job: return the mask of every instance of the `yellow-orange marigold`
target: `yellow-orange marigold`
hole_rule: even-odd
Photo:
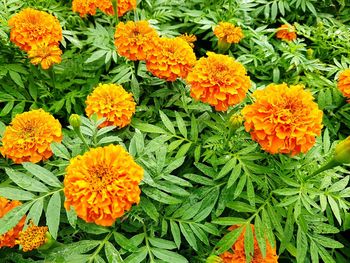
[[[72,3],[72,10],[75,12],[79,13],[81,17],[83,17],[87,15],[95,15],[96,13],[97,8],[98,8],[103,12],[109,15],[113,15],[114,13],[113,5],[111,0],[73,0]],[[136,8],[137,2],[136,0],[118,0],[118,15],[119,17],[123,15],[127,12]]]
[[[139,203],[140,197],[140,193],[139,184],[143,177],[143,170],[124,149],[122,146],[111,145],[92,149],[81,156],[77,156],[70,161],[64,181],[64,191],[66,198],[64,206],[68,211],[72,205],[78,216],[88,222],[93,222],[99,225],[110,226],[127,211],[131,208],[132,204]]]
[[[276,37],[280,39],[288,41],[292,41],[296,39],[297,37],[297,35],[295,31],[295,27],[291,25],[287,24],[283,24],[285,25],[281,25],[277,30]]]
[[[139,21],[137,22],[129,21],[126,23],[120,22],[117,26],[115,34],[115,45],[119,54],[131,60],[145,60],[147,53],[154,49],[154,39],[159,37],[157,33],[150,25],[147,21]]]
[[[342,71],[339,76],[337,85],[339,89],[345,97],[350,99],[350,69],[345,69],[347,70]]]
[[[14,15],[8,22],[11,29],[10,34],[10,40],[18,46],[23,50],[28,51],[34,46],[43,41],[49,44],[58,44],[62,39],[62,29],[59,22],[56,17],[48,13],[29,8],[27,8]]]
[[[271,84],[264,89],[256,91],[252,94],[256,101],[251,105],[247,105],[242,111],[245,121],[245,125],[246,131],[250,132],[253,139],[259,143],[264,150],[272,154],[281,153],[289,154],[293,155],[301,153],[305,153],[315,144],[315,136],[320,135],[322,127],[322,119],[323,113],[315,102],[313,96],[309,91],[305,91],[303,85],[291,85],[290,89],[286,83],[281,84]]]
[[[223,41],[227,43],[239,43],[239,42],[244,36],[242,29],[240,27],[236,27],[236,26],[228,22],[220,22],[214,29],[214,33],[218,38],[221,41]]]
[[[241,234],[233,245],[232,248],[233,253],[226,251],[220,256],[224,263],[246,263],[246,258],[244,246],[244,242],[245,228],[244,228]],[[278,263],[278,257],[276,253],[276,248],[272,248],[268,240],[266,240],[266,257],[264,258],[260,250],[256,237],[254,233],[254,225],[251,224],[250,226],[252,229],[254,236],[254,254],[251,263]],[[230,226],[229,230],[234,230],[240,226],[235,225],[231,227]]]
[[[186,41],[193,49],[194,47],[194,42],[198,41],[197,40],[197,37],[194,35],[192,34],[188,34],[186,33],[179,36],[179,37]]]
[[[164,79],[168,81],[174,81],[178,78],[186,78],[188,74],[192,69],[196,61],[196,57],[193,50],[187,42],[179,37],[174,38],[160,38],[155,41],[155,48],[149,52],[146,61],[146,65],[148,70],[155,76],[159,78]]]
[[[53,64],[57,64],[61,63],[61,58],[62,52],[58,45],[56,44],[51,44],[51,45],[46,42],[42,42],[32,47],[32,49],[28,51],[28,56],[31,60],[31,63],[35,65],[41,64],[41,67],[45,70],[50,68]]]
[[[86,104],[86,108],[85,110],[88,117],[95,113],[101,118],[105,117],[106,121],[100,125],[103,127],[113,125],[119,127],[117,128],[122,128],[130,124],[131,120],[136,108],[136,104],[131,93],[128,93],[122,86],[114,84],[99,84],[91,94],[87,97]]]
[[[42,160],[46,160],[52,156],[52,152],[50,146],[51,142],[61,142],[62,136],[61,126],[58,120],[56,120],[53,116],[41,109],[38,109],[16,115],[9,126],[7,126],[2,139],[3,146],[0,148],[1,154],[13,160],[15,163],[30,162],[36,163]]]
[[[37,249],[43,245],[47,242],[48,242],[48,238],[46,234],[48,232],[48,228],[49,227],[45,226],[42,227],[34,225],[31,221],[31,223],[28,227],[28,228],[23,231],[21,231],[19,235],[19,239],[15,242],[20,245],[21,245],[24,252],[30,251],[36,249]]]
[[[191,88],[191,96],[196,99],[214,106],[217,111],[226,111],[229,106],[240,103],[245,97],[247,92],[251,85],[250,80],[244,67],[242,64],[236,61],[231,57],[224,55],[208,52],[207,57],[203,57],[198,60],[195,66],[186,79]]]
[[[25,220],[25,216],[24,216],[15,227],[10,230],[4,234],[0,236],[0,248],[5,247],[13,247],[17,244],[15,242],[18,237],[20,232],[23,228]],[[18,206],[21,205],[21,202],[15,200],[11,201],[5,198],[0,196],[0,218],[1,218],[6,215],[9,211]]]

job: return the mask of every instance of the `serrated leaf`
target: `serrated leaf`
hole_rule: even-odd
[[[220,248],[217,250],[217,254],[221,254],[226,251],[229,250],[236,241],[241,234],[243,230],[243,227],[240,227],[232,231],[227,234],[218,242],[216,246]]]
[[[60,220],[61,200],[60,192],[55,192],[52,196],[49,201],[46,212],[46,225],[48,226],[50,234],[51,234],[54,239],[57,239],[57,234],[59,226]]]
[[[118,251],[111,243],[107,241],[104,247],[106,256],[108,263],[122,263],[124,262],[120,255]]]
[[[178,225],[175,221],[171,220],[170,221],[170,227],[172,235],[174,239],[174,241],[178,249],[180,248],[181,242],[181,237],[180,230]]]
[[[76,228],[77,218],[77,214],[73,206],[70,206],[70,210],[66,209],[66,213],[69,224],[75,229]]]
[[[31,200],[35,198],[36,196],[30,192],[29,192],[12,187],[1,187],[0,190],[0,196],[13,200]]]
[[[176,133],[174,126],[170,120],[166,115],[165,113],[160,110],[159,109],[160,117],[161,119],[166,128],[173,134],[177,134]]]
[[[38,225],[42,214],[44,204],[44,200],[43,198],[39,198],[32,206],[30,209],[28,214],[27,215],[26,221],[32,220],[34,224],[34,225]]]
[[[175,112],[176,120],[178,128],[180,132],[183,136],[185,138],[187,138],[187,129],[184,121],[180,114],[177,112]]]
[[[38,165],[31,163],[27,162],[22,164],[25,169],[39,179],[49,185],[55,187],[61,187],[62,185],[61,183],[53,173],[42,167]]]
[[[332,210],[334,215],[341,226],[342,219],[341,218],[339,207],[337,203],[333,198],[334,197],[328,196],[328,201],[330,206]]]
[[[182,263],[188,263],[188,261],[186,258],[179,254],[174,252],[163,249],[156,248],[152,248],[152,253],[158,258],[166,262],[173,263],[171,262]]]
[[[264,231],[265,227],[263,225],[259,215],[256,215],[254,224],[255,228],[255,234],[259,247],[264,259],[266,256],[266,246],[265,229]]]
[[[145,259],[148,254],[148,252],[147,247],[143,246],[145,247],[141,247],[138,252],[133,253],[124,260],[125,263],[140,263]]]
[[[181,232],[189,244],[193,249],[197,251],[198,249],[197,242],[195,237],[190,227],[185,223],[179,222],[179,224]]]
[[[227,188],[230,188],[236,181],[240,175],[241,174],[242,166],[240,162],[236,165],[235,166],[233,170],[232,170],[231,174],[227,183]]]
[[[246,225],[245,229],[244,240],[244,247],[246,258],[246,262],[250,262],[253,256],[254,252],[254,238],[252,228],[249,223],[249,225]]]
[[[12,209],[8,212],[1,218],[0,219],[0,236],[7,232],[18,224],[18,223],[26,213],[28,211],[32,204],[31,202],[26,202],[28,203],[23,204]]]
[[[146,198],[142,197],[141,199],[140,206],[146,213],[150,218],[156,222],[157,222],[159,217],[159,213],[158,213],[157,209],[153,203]]]
[[[308,244],[307,237],[305,233],[301,228],[302,227],[298,227],[297,236],[297,262],[303,263],[305,261],[306,253],[307,255]]]
[[[237,162],[237,159],[235,158],[233,158],[229,160],[223,167],[220,171],[218,175],[216,176],[215,180],[216,180],[220,179],[226,175],[230,172],[232,171],[232,170],[235,166]]]
[[[11,169],[7,168],[5,168],[6,173],[13,182],[23,189],[35,192],[49,192],[49,189],[44,184],[37,180],[23,173],[15,171]]]
[[[149,241],[153,247],[164,249],[168,249],[169,250],[177,248],[176,244],[174,242],[167,240],[159,238],[151,237],[149,237]]]

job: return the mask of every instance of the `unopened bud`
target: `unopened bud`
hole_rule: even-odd
[[[244,120],[243,116],[239,113],[235,113],[237,114],[233,114],[230,118],[229,123],[230,121],[230,127],[234,130],[236,130],[242,126]]]
[[[219,39],[218,42],[218,49],[220,53],[225,53],[231,46],[231,44],[227,42],[222,39]]]
[[[220,257],[215,255],[212,255],[207,258],[206,263],[223,263],[223,261]]]
[[[312,59],[313,57],[314,50],[310,48],[308,49],[307,50],[307,57],[308,59]]]
[[[335,149],[335,153],[333,158],[336,162],[341,163],[346,163],[344,164],[350,163],[350,136],[344,140],[339,143],[338,144]]]
[[[69,122],[71,126],[75,129],[79,129],[82,123],[81,118],[80,116],[76,114],[72,114],[69,119]]]

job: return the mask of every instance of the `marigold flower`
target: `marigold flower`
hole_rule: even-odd
[[[49,240],[47,235],[48,231],[48,227],[46,226],[41,227],[39,226],[34,225],[32,221],[31,222],[31,223],[26,230],[20,232],[19,235],[19,239],[15,242],[20,245],[21,245],[24,252],[30,251],[36,249],[37,249],[43,245]]]
[[[0,236],[0,248],[5,247],[13,247],[17,244],[15,242],[18,237],[20,232],[23,228],[25,220],[26,217],[24,216],[15,227],[10,230],[4,234]],[[1,218],[6,215],[9,211],[18,206],[21,205],[21,202],[15,200],[11,201],[6,199],[6,198],[0,196],[0,218]]]
[[[137,22],[129,21],[126,23],[120,22],[117,26],[115,34],[115,45],[119,54],[131,60],[146,60],[146,54],[151,50],[155,48],[153,43],[155,38],[159,38],[157,32],[149,25],[148,21],[139,21]]]
[[[62,40],[62,29],[59,22],[56,17],[48,13],[29,8],[27,8],[14,15],[8,22],[11,29],[10,36],[10,40],[18,46],[24,51],[28,51],[34,46],[41,42],[45,42],[49,44],[58,44],[58,42]]]
[[[132,94],[124,90],[122,86],[114,84],[99,84],[91,94],[87,97],[86,104],[87,106],[85,110],[88,117],[97,112],[98,117],[101,118],[105,117],[106,121],[100,125],[102,127],[109,126],[113,125],[119,127],[117,128],[122,128],[130,124],[132,116],[135,112],[136,108],[136,104],[133,98]]]
[[[297,37],[297,35],[295,31],[295,27],[291,25],[287,24],[283,24],[285,25],[281,25],[277,30],[276,37],[280,39],[288,41],[292,41],[296,39]]]
[[[81,156],[77,156],[70,161],[64,181],[64,191],[66,198],[64,206],[68,211],[72,205],[78,216],[88,222],[93,222],[99,225],[106,226],[111,226],[117,218],[121,217],[125,212],[129,210],[134,203],[139,203],[140,197],[140,193],[139,184],[143,177],[143,170],[124,149],[122,146],[111,145],[92,149]]]
[[[246,257],[244,247],[244,243],[245,227],[241,234],[233,245],[232,247],[233,253],[227,251],[220,255],[220,256],[224,263],[246,263]],[[254,236],[254,254],[251,263],[278,263],[278,257],[276,253],[276,248],[272,248],[267,239],[266,242],[266,257],[264,258],[260,250],[256,237],[254,233],[254,225],[251,224],[250,227],[252,228]],[[239,227],[238,225],[235,225],[231,227],[228,229],[231,231]]]
[[[240,27],[236,27],[236,26],[228,22],[220,22],[214,29],[214,34],[218,37],[219,41],[222,41],[228,43],[239,43],[240,41],[244,36],[242,29]]]
[[[83,17],[87,15],[95,15],[96,13],[97,8],[98,8],[103,12],[109,15],[113,15],[114,11],[112,1],[116,1],[114,0],[73,0],[72,3],[72,10],[75,12],[79,13],[81,17]],[[127,12],[131,10],[136,9],[137,1],[135,0],[118,0],[118,15],[119,17],[123,15]]]
[[[186,41],[192,48],[194,48],[194,44],[193,43],[197,41],[197,37],[195,35],[191,34],[187,35],[189,34],[186,33],[179,36],[179,37]]]
[[[46,160],[52,156],[52,152],[50,146],[51,142],[61,142],[62,136],[61,126],[58,120],[56,120],[53,116],[41,109],[38,109],[16,115],[9,126],[7,126],[2,139],[3,146],[0,149],[2,155],[12,159],[15,163],[30,162],[36,163],[42,160]]]
[[[319,110],[318,106],[313,100],[313,96],[309,91],[305,91],[303,85],[291,85],[290,89],[287,84],[271,84],[263,90],[254,91],[253,96],[256,100],[252,105],[247,105],[242,111],[245,121],[245,125],[246,131],[250,132],[253,139],[259,143],[264,150],[272,154],[281,153],[295,155],[301,153],[305,153],[315,144],[315,136],[320,135],[322,127],[322,120],[323,112]]]
[[[240,103],[245,97],[250,85],[250,80],[243,65],[236,61],[231,57],[211,52],[207,52],[207,57],[203,57],[198,60],[195,66],[186,79],[188,84],[191,86],[191,96],[195,99],[214,106],[217,111],[226,111],[229,106]]]
[[[32,47],[32,49],[28,51],[28,57],[31,59],[31,63],[35,65],[41,64],[41,67],[46,70],[50,68],[53,64],[57,64],[61,63],[61,58],[62,52],[58,45],[56,44],[52,44],[50,45],[46,42],[42,42]]]
[[[339,76],[337,85],[339,89],[345,97],[350,99],[350,69],[347,69],[342,72],[341,72]]]
[[[196,61],[196,57],[193,50],[187,42],[181,38],[177,37],[175,38],[160,38],[155,41],[155,48],[149,52],[146,62],[147,69],[155,76],[159,78],[164,79],[168,81],[174,81],[178,78],[185,78],[191,70],[194,65]]]

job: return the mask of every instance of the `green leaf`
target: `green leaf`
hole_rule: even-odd
[[[12,181],[23,189],[35,192],[49,192],[49,189],[44,184],[37,180],[23,173],[18,172],[8,168],[4,168],[7,174]]]
[[[29,192],[12,187],[0,187],[0,196],[13,200],[31,200],[35,198],[36,196],[30,192]]]
[[[226,175],[236,166],[237,160],[236,158],[233,158],[229,160],[224,166],[216,177],[215,180],[216,180],[220,179]]]
[[[305,262],[305,258],[307,253],[308,245],[307,237],[305,233],[301,228],[299,225],[297,233],[297,262]]]
[[[184,121],[180,114],[177,112],[175,112],[176,120],[178,128],[180,132],[183,136],[185,138],[187,138],[187,129]]]
[[[148,254],[148,251],[146,246],[142,247],[141,247],[138,252],[134,253],[133,253],[124,260],[125,263],[140,263],[145,259]]]
[[[75,210],[73,206],[70,206],[70,210],[66,209],[66,213],[69,224],[75,229],[76,227],[77,219],[77,215]]]
[[[264,259],[266,256],[266,243],[265,232],[265,228],[259,216],[260,215],[256,215],[254,224],[255,228],[255,235],[261,252]]]
[[[100,59],[101,58],[105,56],[108,51],[104,50],[99,50],[97,51],[96,51],[93,53],[92,54],[85,62],[85,64],[87,64],[95,61]]]
[[[197,242],[195,237],[191,229],[188,225],[188,224],[181,222],[179,222],[180,227],[181,231],[181,232],[187,241],[193,249],[197,251],[198,249]]]
[[[235,199],[241,194],[246,183],[247,176],[244,174],[243,174],[240,179],[235,190],[234,195],[234,199]]]
[[[25,169],[32,174],[42,181],[51,186],[56,187],[61,187],[62,185],[61,183],[53,173],[42,167],[38,165],[31,163],[27,162],[22,164]]]
[[[66,160],[70,160],[71,157],[67,149],[63,144],[55,142],[52,142],[50,147],[54,155],[58,157],[62,158]]]
[[[119,245],[124,249],[128,251],[136,251],[137,249],[137,247],[128,239],[123,235],[121,233],[115,232],[113,233],[114,237],[114,238],[118,245]]]
[[[316,242],[311,241],[310,245],[310,249],[311,261],[313,263],[319,263],[318,249],[315,243]]]
[[[343,190],[348,185],[349,181],[349,176],[346,176],[346,177],[339,181],[338,181],[331,186],[331,187],[327,189],[327,192],[337,192]]]
[[[42,214],[44,203],[44,198],[39,198],[34,203],[29,211],[29,212],[26,219],[27,221],[32,220],[35,225],[38,225]]]
[[[140,206],[146,213],[150,218],[156,222],[157,222],[159,217],[159,213],[158,213],[157,209],[153,203],[146,198],[142,197],[141,199]]]
[[[175,221],[171,220],[170,221],[170,227],[172,235],[174,239],[174,241],[178,249],[180,248],[181,242],[181,236],[179,227]]]
[[[316,235],[313,235],[313,241],[314,241],[319,244],[323,246],[323,247],[330,248],[343,248],[344,246],[344,245],[337,241],[333,239],[329,238],[325,236],[318,235],[314,234]]]
[[[213,224],[223,225],[227,226],[238,225],[244,224],[246,221],[245,219],[234,217],[220,217],[222,218],[217,218],[217,219],[212,221]]]
[[[14,101],[11,101],[7,102],[5,106],[2,109],[0,113],[0,117],[7,116],[5,115],[9,114],[12,109],[14,105]]]
[[[17,114],[23,113],[25,106],[26,103],[23,101],[19,103],[14,107],[13,107],[11,115],[12,120]]]
[[[122,263],[124,262],[120,255],[118,251],[111,243],[107,241],[104,247],[107,260],[110,263]]]
[[[232,171],[227,183],[227,188],[230,188],[236,181],[240,175],[241,174],[242,166],[240,162],[238,162],[237,165],[235,165],[234,169]]]
[[[132,122],[132,126],[136,129],[136,128],[143,132],[152,133],[166,134],[167,132],[163,129],[157,126],[151,124],[138,122]]]
[[[149,197],[159,202],[167,204],[175,204],[182,203],[182,200],[174,197],[159,190],[154,188],[148,188],[144,187],[142,191],[145,194]]]
[[[46,212],[46,223],[49,229],[50,234],[51,234],[54,239],[57,239],[57,234],[59,226],[60,220],[61,200],[60,192],[55,192],[52,196],[49,201]]]
[[[1,218],[0,219],[0,236],[7,232],[18,224],[18,223],[23,217],[32,205],[32,202],[28,202],[23,204],[12,209]]]
[[[175,263],[173,262],[180,263],[188,263],[188,261],[186,258],[179,254],[174,252],[163,249],[156,248],[152,248],[152,253],[158,258],[166,262],[171,263]]]
[[[159,238],[151,237],[150,236],[149,241],[153,247],[155,247],[163,249],[167,249],[169,250],[177,248],[177,246],[174,242],[167,240]]]
[[[174,126],[168,117],[160,110],[159,109],[160,116],[162,121],[165,126],[172,134],[176,134],[176,132]]]
[[[249,262],[250,262],[253,256],[254,252],[254,238],[252,228],[249,223],[245,228],[244,241],[244,248],[246,257],[246,261]]]
[[[318,248],[319,254],[324,262],[325,263],[336,263],[336,262],[333,258],[328,252],[326,249],[320,246]]]
[[[216,246],[220,248],[217,250],[217,254],[221,254],[226,251],[229,250],[236,241],[241,234],[243,230],[243,228],[242,226],[232,231],[227,234],[218,242]]]
[[[93,234],[97,235],[107,233],[109,232],[108,228],[94,224],[95,223],[88,223],[80,219],[78,219],[77,222],[78,227],[83,231],[87,233]]]
[[[332,210],[334,215],[341,226],[342,219],[341,218],[339,207],[335,200],[334,201],[333,197],[328,195],[328,201],[330,206]]]

